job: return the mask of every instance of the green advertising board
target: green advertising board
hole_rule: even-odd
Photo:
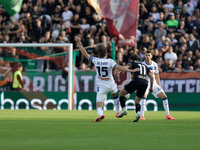
[[[23,77],[24,87],[26,92],[39,92],[37,91],[44,92],[67,92],[68,90],[68,78],[63,78],[62,73],[62,71],[41,72],[33,71],[26,71],[28,72],[23,72]],[[161,78],[161,85],[163,90],[167,93],[200,93],[200,78],[200,74],[194,73],[192,74],[188,74],[192,77],[188,77],[188,75],[187,74],[183,74],[180,78],[175,78],[174,76],[179,77],[179,74],[173,74],[173,77],[174,78]],[[75,91],[78,92],[95,92],[97,88],[96,79],[97,79],[96,72],[94,71],[77,71],[76,70],[74,79],[75,83]],[[121,72],[120,74],[114,76],[116,82],[118,86],[118,90],[121,90],[125,84],[126,85],[132,79],[130,73]],[[5,82],[5,84],[1,85],[0,90],[1,91],[11,91],[12,89],[12,82],[6,82],[2,80],[4,79],[0,79],[1,83]],[[164,76],[170,77],[170,73],[168,73]],[[12,74],[11,72],[9,78],[13,75]]]
[[[50,109],[59,110],[64,109],[68,109],[68,96],[67,92],[1,92],[0,95],[1,99],[0,101],[1,109],[36,109],[43,110]],[[167,93],[169,102],[170,110],[195,111],[200,111],[200,94],[198,93]],[[79,110],[87,109],[88,110],[95,110],[96,108],[96,93],[94,92],[76,92],[74,98],[74,109]],[[162,101],[161,99],[157,99],[155,98],[150,94],[147,99],[147,110],[156,111],[160,110],[164,110],[162,105]],[[105,103],[104,110],[114,110],[112,97],[109,93],[108,95],[108,99]],[[135,93],[130,95],[132,96],[126,101],[126,102],[128,110],[133,110],[135,109],[134,102]]]

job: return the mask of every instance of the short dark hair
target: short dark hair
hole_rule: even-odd
[[[146,53],[148,53],[152,54],[151,51],[147,50]]]
[[[105,57],[107,54],[107,49],[103,46],[99,46],[98,49],[98,56],[101,58]]]
[[[133,54],[130,56],[130,60],[133,61],[138,61],[139,60],[139,56],[135,54]]]

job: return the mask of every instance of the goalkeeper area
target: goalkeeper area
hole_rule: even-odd
[[[116,118],[114,111],[105,111],[106,118],[102,121],[98,123],[92,122],[96,115],[96,111],[75,111],[63,110],[57,111],[49,110],[43,111],[45,110],[0,110],[0,144],[2,150],[9,150],[13,149],[18,150],[54,150],[61,149],[80,150],[93,149],[98,150],[102,149],[115,150],[122,149],[153,150],[195,150],[199,149],[200,127],[200,112],[180,111],[178,112],[174,111],[170,112],[177,118],[173,121],[165,119],[165,112],[163,111],[154,112],[150,111],[146,112],[146,121],[141,120],[137,123],[132,122],[135,116],[135,111],[128,111],[128,115],[120,119]]]
[[[73,55],[73,43],[25,43],[21,44],[17,43],[8,43],[6,44],[0,44],[0,49],[2,54],[0,58],[0,91],[20,91],[18,92],[27,91],[40,92],[49,91],[49,87],[46,86],[46,89],[42,88],[40,82],[40,87],[36,84],[41,81],[40,79],[35,82],[30,80],[31,75],[35,73],[37,74],[47,72],[54,72],[57,70],[63,70],[63,72],[67,72],[68,75],[68,90],[63,90],[68,92],[68,109],[71,110],[72,108],[73,81],[74,67],[75,62],[73,62],[73,56],[76,57],[76,51]],[[14,75],[15,72],[19,71],[18,68],[21,65],[23,69],[19,72],[24,72],[20,80],[23,80],[19,83],[18,78],[15,82],[14,80],[16,78]],[[18,89],[13,86],[16,82],[17,81],[22,88]],[[45,79],[44,83],[48,83],[48,79]],[[50,69],[50,65],[53,65],[53,70]],[[67,79],[65,76],[64,79],[59,80],[65,80]],[[28,78],[28,85],[26,83]],[[24,77],[25,74],[28,77]],[[31,97],[27,97],[28,99]],[[67,70],[64,69],[67,68]]]

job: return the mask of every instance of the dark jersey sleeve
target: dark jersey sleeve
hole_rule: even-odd
[[[128,63],[129,68],[131,69],[135,69],[136,67],[135,63],[133,62],[129,62],[131,63]]]

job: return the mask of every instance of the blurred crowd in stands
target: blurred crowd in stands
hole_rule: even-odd
[[[137,47],[123,46],[121,47],[115,46],[116,56],[116,62],[126,66],[128,62],[130,54],[136,54],[140,56],[141,61],[144,60],[144,55],[147,50],[151,51],[153,55],[153,60],[157,62],[161,72],[174,71],[200,71],[200,0],[140,0],[139,9],[139,16],[137,34]],[[105,18],[96,13],[92,7],[87,2],[87,0],[23,0],[22,11],[11,18],[0,5],[0,43],[38,43],[74,43],[75,48],[74,36],[78,34],[82,38],[83,44],[86,47],[89,54],[95,56],[97,55],[97,51],[96,44],[102,43],[107,49],[110,58],[112,55],[111,44],[109,43],[112,39],[109,35],[108,31],[106,27],[106,22]],[[77,58],[76,65],[79,70],[90,70],[94,69],[92,64],[80,55]],[[16,53],[16,49],[13,48],[9,51],[5,51],[0,47],[0,55],[9,57],[20,58]],[[56,53],[53,49],[50,53]],[[53,64],[50,69],[54,69]]]

